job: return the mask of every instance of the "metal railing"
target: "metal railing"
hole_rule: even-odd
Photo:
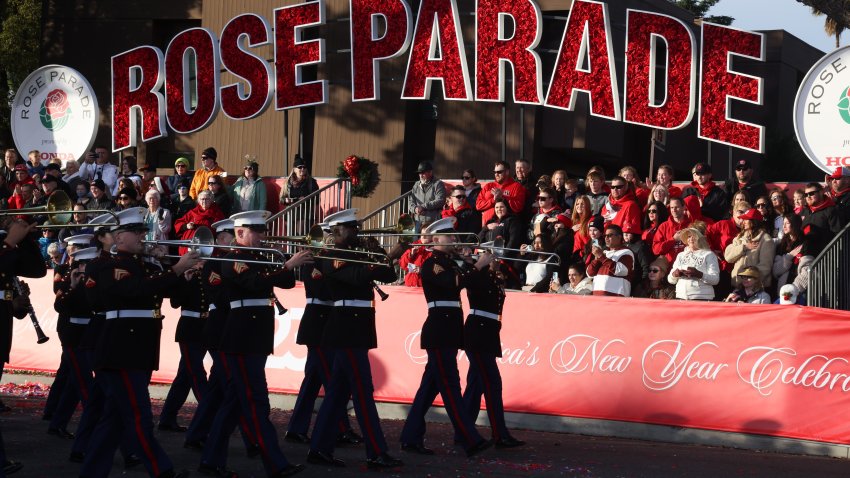
[[[809,271],[809,280],[807,294],[807,305],[840,310],[850,310],[850,225],[848,225],[834,238],[814,260]]]
[[[409,191],[381,206],[364,216],[361,220],[361,229],[374,229],[395,226],[402,214],[408,213],[409,201],[411,196],[412,190]]]
[[[268,235],[275,236],[285,236],[306,237],[313,225],[323,221],[326,215],[351,207],[351,189],[349,180],[337,179],[335,181],[288,205],[281,211],[271,216],[267,222],[269,230]]]

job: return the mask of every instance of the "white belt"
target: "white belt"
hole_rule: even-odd
[[[181,311],[181,315],[187,317],[199,318],[206,317],[207,313],[205,312],[201,312],[183,309]]]
[[[460,301],[434,301],[427,303],[428,308],[440,307],[444,307],[461,308],[461,304]]]
[[[363,300],[357,300],[348,299],[344,300],[339,300],[332,303],[336,307],[357,307],[370,308],[374,306],[373,301]]]
[[[234,309],[242,307],[257,307],[266,306],[271,307],[272,303],[271,299],[245,299],[241,300],[230,301],[230,308]]]
[[[334,306],[334,301],[328,300],[324,300],[312,298],[307,298],[306,301],[307,304],[321,305],[326,306]]]
[[[216,305],[214,304],[210,304],[208,307],[208,311],[210,311],[210,312],[216,309]]]
[[[469,312],[470,315],[475,315],[495,320],[500,320],[500,315],[485,311],[476,309],[471,309]]]
[[[105,318],[108,320],[119,318],[162,318],[159,309],[144,309],[138,310],[122,309],[120,310],[106,311]]]
[[[70,319],[70,323],[75,324],[81,325],[85,325],[89,324],[91,320],[90,318],[80,317],[71,317]]]
[[[12,290],[0,290],[0,300],[4,300],[9,301],[13,300],[14,296],[14,291]]]

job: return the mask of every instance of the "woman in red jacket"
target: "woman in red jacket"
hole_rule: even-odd
[[[214,201],[213,195],[208,189],[198,194],[198,205],[176,221],[174,225],[174,229],[178,239],[185,240],[191,240],[199,227],[209,227],[214,223],[220,220],[224,219],[224,214]],[[186,252],[186,248],[181,247],[179,251],[181,255]]]

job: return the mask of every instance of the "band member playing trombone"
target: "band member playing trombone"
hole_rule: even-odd
[[[322,261],[322,273],[334,300],[333,312],[323,331],[321,346],[335,350],[330,382],[325,391],[325,397],[318,414],[307,459],[309,463],[341,467],[346,464],[332,455],[338,432],[338,424],[350,394],[366,448],[368,468],[393,468],[403,465],[402,461],[389,455],[373,395],[374,390],[368,351],[377,347],[374,300],[374,281],[392,282],[398,279],[390,261],[399,258],[404,250],[402,246],[396,246],[387,257],[387,265],[356,262],[376,256],[358,253],[354,249],[360,245],[356,209],[349,209],[326,216],[325,221],[332,230],[337,256]]]
[[[425,428],[425,415],[439,392],[443,400],[448,415],[469,458],[488,448],[492,444],[479,434],[467,410],[463,407],[457,361],[458,349],[464,348],[463,313],[460,301],[460,290],[467,286],[470,274],[459,267],[454,260],[456,237],[453,233],[455,220],[452,216],[432,223],[423,233],[433,234],[432,241],[437,245],[433,247],[432,256],[423,263],[421,273],[424,293],[428,308],[428,315],[422,329],[421,347],[427,351],[428,359],[422,379],[401,434],[402,450],[431,456],[435,452],[424,445]],[[474,266],[478,270],[486,269],[493,260],[492,254],[486,253],[480,255]]]
[[[90,441],[80,475],[85,476],[107,476],[112,465],[114,453],[122,435],[131,436],[149,474],[155,477],[183,477],[189,474],[184,471],[175,474],[172,463],[153,435],[153,422],[148,387],[152,371],[158,368],[162,316],[159,309],[163,298],[174,288],[179,276],[199,262],[197,253],[189,251],[169,270],[154,269],[141,255],[144,249],[141,239],[146,231],[143,208],[129,208],[118,213],[118,225],[111,227],[117,251],[115,257],[95,269],[97,274],[86,278],[85,288],[96,290],[105,313],[105,322],[95,355],[94,366],[106,394],[106,404],[100,421]]]
[[[275,310],[273,304],[273,287],[292,288],[295,284],[294,269],[313,260],[310,251],[299,251],[284,263],[276,266],[260,263],[269,261],[252,249],[260,250],[265,237],[266,221],[271,214],[267,211],[248,211],[233,215],[237,248],[224,257],[221,274],[224,285],[229,291],[230,312],[226,321],[221,343],[231,375],[227,388],[225,400],[216,418],[204,451],[199,471],[220,476],[233,476],[226,468],[227,436],[232,430],[233,417],[241,411],[255,434],[266,471],[270,477],[291,476],[303,470],[303,465],[290,464],[280,449],[275,428],[269,418],[270,408],[265,371],[266,358],[274,351]]]

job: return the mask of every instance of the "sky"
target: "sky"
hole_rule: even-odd
[[[712,15],[727,15],[735,18],[732,26],[746,30],[760,30],[783,29],[824,52],[830,52],[835,49],[835,42],[834,37],[828,37],[823,28],[825,17],[812,15],[810,8],[794,0],[720,0],[708,13]],[[850,31],[846,31],[841,38],[841,45],[846,46],[850,40]]]

